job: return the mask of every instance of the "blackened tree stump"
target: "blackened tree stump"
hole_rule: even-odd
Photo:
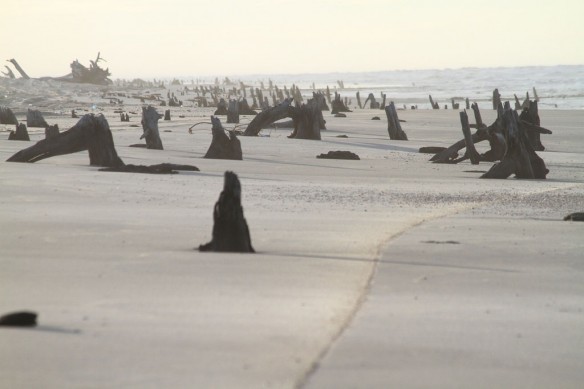
[[[167,110],[165,110],[164,116],[164,120],[167,121],[171,121],[171,113],[169,109]]]
[[[363,104],[364,109],[365,108],[368,101],[370,102],[370,109],[379,109],[380,107],[380,106],[379,102],[377,102],[373,94],[374,93],[370,93]]]
[[[140,139],[145,138],[146,144],[148,149],[152,149],[163,150],[162,142],[160,138],[158,126],[158,122],[161,117],[161,115],[157,112],[155,108],[151,106],[142,107],[142,122],[143,134]]]
[[[523,179],[544,179],[549,172],[543,160],[536,153],[531,144],[518,116],[517,112],[511,109],[510,104],[506,101],[504,111],[504,134],[507,141],[507,147],[506,152],[501,161],[492,166],[490,170],[480,178],[486,178],[505,179],[514,174],[516,178]]]
[[[322,118],[322,112],[319,103],[315,100],[310,100],[307,104],[303,104],[299,107],[289,110],[294,124],[294,129],[291,135],[287,136],[290,138],[300,139],[321,140],[321,135],[320,130]]]
[[[253,116],[257,115],[257,112],[252,109],[249,105],[247,100],[244,96],[244,98],[240,100],[238,104],[239,104],[238,108],[240,116],[241,115],[253,115]]]
[[[15,115],[11,109],[7,107],[0,107],[0,124],[11,124],[18,125],[18,121]]]
[[[10,132],[8,140],[30,141],[30,138],[27,129],[26,125],[23,123],[21,123],[16,126],[16,130]]]
[[[45,120],[41,112],[37,110],[28,109],[27,114],[27,127],[40,127],[44,128],[48,127],[48,123]]]
[[[230,100],[227,111],[227,123],[232,124],[238,124],[239,122],[239,105],[237,101],[235,100]]]
[[[470,160],[473,165],[479,164],[481,158],[479,154],[474,145],[470,128],[468,117],[466,111],[460,111],[460,118],[462,127],[462,131],[464,136],[466,151],[466,155]]]
[[[214,113],[215,116],[222,115],[226,115],[228,114],[227,107],[227,101],[226,103],[225,99],[221,98],[217,104],[217,108]]]
[[[389,136],[391,140],[408,140],[407,136],[403,130],[402,130],[401,126],[394,103],[392,102],[387,106],[386,105],[385,110],[388,121],[388,130]]]
[[[82,117],[75,126],[68,130],[61,133],[57,136],[52,137],[39,141],[34,145],[18,152],[9,158],[7,162],[27,162],[31,163],[58,155],[63,155],[88,150],[91,166],[114,167],[123,165],[123,161],[118,156],[114,146],[113,139],[108,123],[103,115],[99,115],[87,114]]]
[[[204,157],[204,158],[215,159],[221,159],[242,160],[242,153],[241,144],[234,131],[229,131],[227,135],[218,117],[211,116],[212,128],[212,142]]]
[[[3,315],[0,318],[0,326],[17,327],[33,327],[37,325],[37,313],[28,311],[21,311],[17,312],[14,312]]]
[[[339,95],[336,91],[335,93],[335,97],[331,104],[332,109],[331,112],[333,115],[338,113],[347,112],[352,112],[345,104],[341,98],[340,93]]]
[[[45,139],[52,138],[58,136],[60,132],[57,124],[45,128]]]
[[[255,252],[251,242],[249,229],[243,213],[243,208],[241,204],[241,186],[237,176],[234,172],[226,171],[224,177],[224,186],[219,198],[214,207],[213,214],[214,223],[212,233],[212,240],[208,243],[199,246],[199,251],[230,252],[251,253]]]

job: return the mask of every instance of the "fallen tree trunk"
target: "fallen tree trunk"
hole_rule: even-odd
[[[105,117],[101,114],[97,116],[91,114],[87,114],[82,117],[75,126],[68,130],[61,133],[57,136],[52,137],[39,141],[34,145],[18,152],[9,158],[6,162],[27,162],[32,163],[44,159],[59,155],[63,155],[77,152],[85,150],[89,150],[90,165],[94,166],[113,167],[123,165],[123,161],[118,156],[113,143],[112,135]]]
[[[241,144],[234,131],[228,131],[229,135],[227,135],[218,117],[211,116],[212,128],[212,142],[204,157],[204,158],[215,159],[221,159],[242,160],[242,153]]]
[[[160,138],[158,126],[158,122],[161,117],[161,115],[157,112],[155,108],[151,106],[142,107],[142,119],[143,135],[139,138],[141,139],[145,138],[146,144],[148,149],[152,149],[163,150],[162,142]]]
[[[287,98],[280,104],[274,107],[264,110],[255,116],[253,120],[249,123],[243,135],[246,136],[257,136],[262,129],[277,121],[290,116],[289,109],[293,100],[292,98]],[[260,90],[256,90],[256,94],[257,92]]]
[[[388,121],[388,130],[389,136],[391,140],[408,140],[407,136],[403,130],[402,130],[400,122],[395,107],[393,100],[389,105],[385,107],[385,110]]]
[[[236,174],[226,170],[224,177],[224,186],[219,198],[214,207],[213,214],[214,223],[212,233],[212,240],[208,243],[199,246],[199,251],[232,252],[253,253],[255,251],[252,245],[248,226],[243,213],[243,209],[241,205],[241,186],[238,178]]]

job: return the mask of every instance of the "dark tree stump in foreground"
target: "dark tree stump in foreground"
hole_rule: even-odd
[[[207,152],[203,158],[216,159],[221,159],[242,160],[242,154],[241,143],[233,131],[228,131],[229,135],[227,135],[218,117],[211,116],[212,128],[212,141]]]
[[[0,317],[0,326],[19,327],[33,327],[37,325],[37,313],[33,312],[25,311],[15,312],[4,315]]]
[[[158,126],[158,122],[161,116],[154,107],[150,106],[146,107],[142,107],[142,122],[143,134],[140,139],[145,138],[146,144],[148,149],[154,149],[163,150],[162,142],[160,138]]]
[[[59,133],[59,128],[57,124],[45,128],[45,139],[52,138],[58,136],[60,132]]]
[[[329,151],[328,153],[324,154],[324,153],[317,156],[316,158],[321,159],[335,159],[356,160],[360,160],[359,156],[356,154],[349,151]]]
[[[287,98],[280,104],[274,107],[265,110],[256,115],[252,121],[248,125],[243,135],[246,136],[258,136],[258,135],[262,128],[265,128],[271,124],[279,120],[289,117],[289,109],[293,100],[292,98]]]
[[[41,112],[37,110],[28,109],[27,114],[27,125],[29,128],[32,127],[40,127],[45,128],[49,126],[47,122],[45,120]]]
[[[11,131],[9,135],[8,140],[30,141],[30,138],[27,129],[26,125],[23,123],[19,123],[21,124],[18,124],[15,131]]]
[[[227,111],[227,123],[232,124],[238,124],[239,122],[239,105],[237,101],[235,100],[230,100]]]
[[[407,136],[403,130],[402,130],[401,126],[394,103],[392,102],[387,106],[386,105],[385,110],[388,121],[388,130],[389,136],[391,140],[403,140],[407,141],[408,140]]]
[[[549,171],[545,165],[544,161],[536,154],[519,119],[517,112],[511,109],[510,104],[506,102],[503,116],[505,125],[504,130],[504,134],[507,141],[507,148],[505,154],[500,162],[492,166],[490,170],[480,178],[507,179],[510,175],[515,174],[516,178],[525,179],[545,179]]]
[[[249,229],[243,213],[243,209],[241,205],[241,186],[237,176],[234,172],[226,171],[224,177],[224,187],[214,207],[213,216],[214,223],[212,233],[212,239],[209,243],[199,246],[199,251],[230,252],[252,253],[255,252],[252,246]]]
[[[18,125],[18,121],[15,115],[11,109],[7,107],[0,107],[0,124],[11,124]]]
[[[75,126],[68,130],[61,133],[57,136],[42,140],[38,142],[34,145],[18,152],[9,158],[7,162],[28,162],[32,163],[44,159],[59,155],[63,155],[77,152],[85,150],[89,150],[90,165],[94,166],[113,167],[123,165],[123,161],[119,158],[115,149],[111,132],[107,121],[103,115],[99,115],[87,114],[82,117]]]

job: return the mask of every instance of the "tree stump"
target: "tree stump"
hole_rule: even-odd
[[[225,99],[221,98],[217,104],[217,108],[214,113],[215,116],[222,115],[227,115],[228,111],[227,110],[227,101],[226,103]]]
[[[320,127],[321,127],[322,113],[319,104],[316,100],[311,100],[306,104],[304,104],[291,110],[291,116],[294,123],[294,129],[291,135],[288,136],[289,138],[302,139],[321,140]]]
[[[501,96],[497,88],[493,90],[493,95],[492,100],[493,110],[497,110],[499,105],[501,104]]]
[[[59,135],[60,134],[58,125],[56,124],[45,128],[45,139],[47,139],[55,137]]]
[[[392,102],[387,106],[386,105],[385,110],[388,121],[388,133],[391,140],[408,140],[407,136],[403,130],[402,130],[400,122],[395,107],[394,102]]]
[[[227,135],[218,117],[211,116],[212,128],[212,142],[204,158],[215,159],[221,159],[242,160],[242,153],[241,144],[234,131],[229,131]]]
[[[290,117],[289,109],[290,109],[293,99],[291,98],[286,99],[280,104],[274,107],[264,110],[255,116],[253,120],[249,123],[246,129],[243,134],[245,136],[257,136],[262,129],[277,121],[285,118]]]
[[[245,97],[239,101],[238,106],[239,114],[242,115],[253,115],[253,116],[257,115],[257,112],[256,112],[250,107],[246,98]]]
[[[212,233],[212,239],[209,243],[199,246],[199,251],[230,252],[252,253],[256,251],[252,246],[249,229],[243,213],[243,209],[241,205],[241,186],[238,178],[236,174],[226,170],[224,177],[224,186],[219,198],[214,207],[213,214],[214,223]]]
[[[315,158],[322,159],[335,159],[356,160],[360,160],[360,157],[356,154],[350,151],[342,151],[339,150],[335,151],[330,151],[326,154],[322,153]]]
[[[10,132],[8,140],[30,141],[30,138],[27,129],[26,125],[23,123],[21,123],[16,126],[16,130]]]
[[[227,111],[227,123],[232,124],[230,123],[236,124],[240,123],[239,122],[239,105],[237,101],[235,100],[230,100]]]
[[[434,101],[431,95],[429,95],[429,99],[432,109],[437,109],[435,110],[439,109],[439,104],[438,102],[434,102]]]
[[[520,115],[519,114],[519,119],[524,122],[538,126],[540,126],[540,119],[538,111],[538,105],[537,101],[530,101],[527,108],[523,109]],[[540,132],[536,130],[528,130],[527,135],[530,142],[535,151],[543,151],[546,149],[541,142]]]
[[[15,115],[11,109],[7,107],[0,107],[0,124],[11,124],[18,125],[18,121]]]
[[[106,119],[103,115],[86,114],[80,119],[77,124],[68,130],[61,133],[57,136],[42,140],[38,142],[34,145],[18,152],[9,158],[6,162],[27,162],[32,163],[37,161],[55,156],[73,153],[85,150],[89,151],[90,165],[94,166],[111,167],[115,167],[123,164],[123,162],[118,156],[113,142],[113,138]]]
[[[530,142],[518,116],[516,111],[512,110],[509,103],[506,101],[504,111],[504,134],[507,141],[507,148],[505,154],[500,162],[492,166],[490,170],[481,176],[481,178],[490,178],[507,179],[510,175],[515,174],[516,178],[525,179],[545,179],[549,171],[545,165],[544,161],[536,154]]]
[[[152,149],[163,150],[163,146],[160,137],[158,127],[158,122],[161,117],[161,115],[157,112],[155,108],[151,106],[142,107],[142,120],[141,122],[143,130],[143,134],[140,139],[145,138],[146,144],[148,149]]]
[[[333,115],[338,113],[347,112],[352,112],[345,104],[341,98],[340,93],[339,95],[336,91],[335,93],[335,97],[331,104],[332,109],[331,112]]]
[[[27,112],[27,127],[40,127],[44,128],[48,127],[48,123],[45,120],[41,112],[37,110],[28,109]]]
[[[468,117],[466,111],[460,111],[460,118],[462,127],[462,131],[464,136],[466,151],[466,156],[470,157],[471,164],[475,165],[479,163],[481,158],[474,145],[470,128]]]
[[[358,106],[361,110],[363,107],[361,103],[360,94],[358,90],[356,93],[356,97],[358,105]]]
[[[14,312],[0,316],[0,326],[17,327],[33,327],[37,325],[37,313],[28,311],[21,311],[17,312]]]
[[[370,93],[366,99],[363,105],[364,109],[365,108],[368,101],[370,102],[370,109],[379,109],[380,107],[380,105],[376,100],[373,94],[374,93]]]
[[[171,119],[171,113],[169,109],[167,110],[165,110],[164,116],[164,120],[166,121],[170,121]]]

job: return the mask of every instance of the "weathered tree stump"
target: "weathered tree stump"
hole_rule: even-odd
[[[239,105],[237,101],[235,100],[230,100],[228,105],[227,114],[227,123],[232,124],[230,123],[237,124],[239,123]]]
[[[11,59],[7,61],[10,62],[11,62],[16,69],[20,74],[22,78],[26,79],[30,79],[30,78],[24,70],[18,63],[15,59]]]
[[[94,166],[111,167],[123,165],[123,161],[119,158],[115,149],[111,132],[107,121],[103,115],[86,114],[80,119],[77,124],[68,130],[61,133],[57,136],[42,140],[38,142],[34,145],[18,152],[9,158],[7,162],[27,162],[32,163],[37,161],[55,156],[73,153],[85,150],[89,150],[90,165]]]
[[[222,115],[227,115],[228,111],[227,110],[227,101],[226,103],[225,99],[221,98],[217,104],[217,108],[214,113],[215,116]]]
[[[18,125],[18,121],[15,115],[11,109],[7,107],[0,107],[0,124],[11,124]]]
[[[60,133],[59,128],[57,124],[45,128],[45,139],[47,139],[55,137],[59,135]]]
[[[257,112],[252,109],[249,105],[247,100],[245,97],[239,101],[238,105],[239,114],[242,115],[253,115],[253,116],[257,115]]]
[[[257,136],[263,127],[264,128],[277,121],[285,118],[290,116],[289,109],[293,100],[292,98],[285,99],[281,104],[274,107],[264,110],[255,116],[253,120],[249,123],[246,129],[243,134],[245,136]],[[256,90],[256,94],[257,92],[260,90]]]
[[[403,130],[402,130],[400,122],[395,107],[394,102],[391,102],[385,109],[386,114],[388,121],[388,133],[391,140],[408,140],[407,136]]]
[[[221,159],[242,160],[242,153],[241,144],[234,131],[229,131],[227,135],[218,117],[211,116],[212,128],[212,142],[204,158],[215,159]]]
[[[241,186],[237,176],[234,172],[226,171],[224,177],[224,186],[219,198],[214,207],[213,216],[214,223],[212,233],[212,239],[209,243],[199,246],[199,251],[230,252],[253,253],[255,251],[252,245],[248,226],[243,213],[243,208],[241,205]]]
[[[523,109],[520,115],[519,114],[519,119],[527,124],[532,124],[536,126],[540,126],[540,119],[538,109],[538,105],[537,101],[530,101],[527,108]],[[543,151],[546,149],[541,142],[541,137],[540,131],[534,129],[530,130],[526,128],[528,138],[531,144],[535,151]]]
[[[15,79],[16,78],[14,74],[11,69],[7,66],[5,64],[6,72],[2,72],[3,75],[11,79]]]
[[[289,138],[302,139],[321,140],[320,127],[321,127],[322,113],[319,103],[315,100],[311,99],[307,104],[304,104],[291,110],[290,115],[294,123],[294,131],[288,136]]]
[[[475,165],[479,163],[481,158],[479,154],[474,145],[471,132],[467,114],[466,111],[460,111],[460,118],[462,127],[462,131],[464,136],[466,151],[466,156],[470,157],[471,164]]]
[[[492,101],[493,110],[497,110],[499,105],[501,104],[501,96],[497,88],[493,90],[493,94]]]
[[[30,141],[30,138],[27,130],[27,126],[23,123],[21,123],[16,126],[16,130],[9,133],[9,137],[8,140]]]
[[[331,104],[332,109],[331,112],[333,115],[338,113],[347,112],[352,112],[345,104],[341,98],[340,93],[339,95],[336,91],[335,93],[335,97]]]
[[[360,94],[358,90],[356,93],[356,97],[358,105],[358,106],[361,110],[363,107],[361,103]]]
[[[171,113],[169,109],[167,110],[165,110],[164,116],[164,120],[166,121],[170,121],[171,119]]]
[[[158,122],[161,117],[161,115],[157,112],[155,108],[151,106],[142,107],[142,120],[141,122],[143,130],[143,135],[139,138],[141,139],[145,138],[146,144],[148,149],[152,149],[163,150],[163,145],[159,135]]]
[[[379,109],[380,107],[380,105],[376,100],[373,94],[374,93],[370,93],[367,98],[363,104],[364,109],[365,108],[368,101],[370,102],[370,109]]]
[[[431,95],[429,95],[429,99],[432,109],[436,109],[436,110],[440,108],[438,102],[434,102],[434,101]]]
[[[48,127],[48,124],[45,120],[42,114],[39,110],[35,110],[29,109],[27,111],[27,127],[40,127],[44,128]]]
[[[129,117],[128,113],[126,113],[122,112],[121,114],[120,112],[120,118],[121,122],[128,122],[130,121],[130,117]]]
[[[549,171],[545,165],[544,161],[536,154],[530,142],[518,116],[517,112],[511,109],[510,104],[506,101],[504,111],[504,134],[507,141],[507,147],[506,152],[501,161],[492,166],[490,170],[481,176],[481,178],[490,178],[507,179],[510,175],[515,174],[516,178],[525,179],[545,179]]]

